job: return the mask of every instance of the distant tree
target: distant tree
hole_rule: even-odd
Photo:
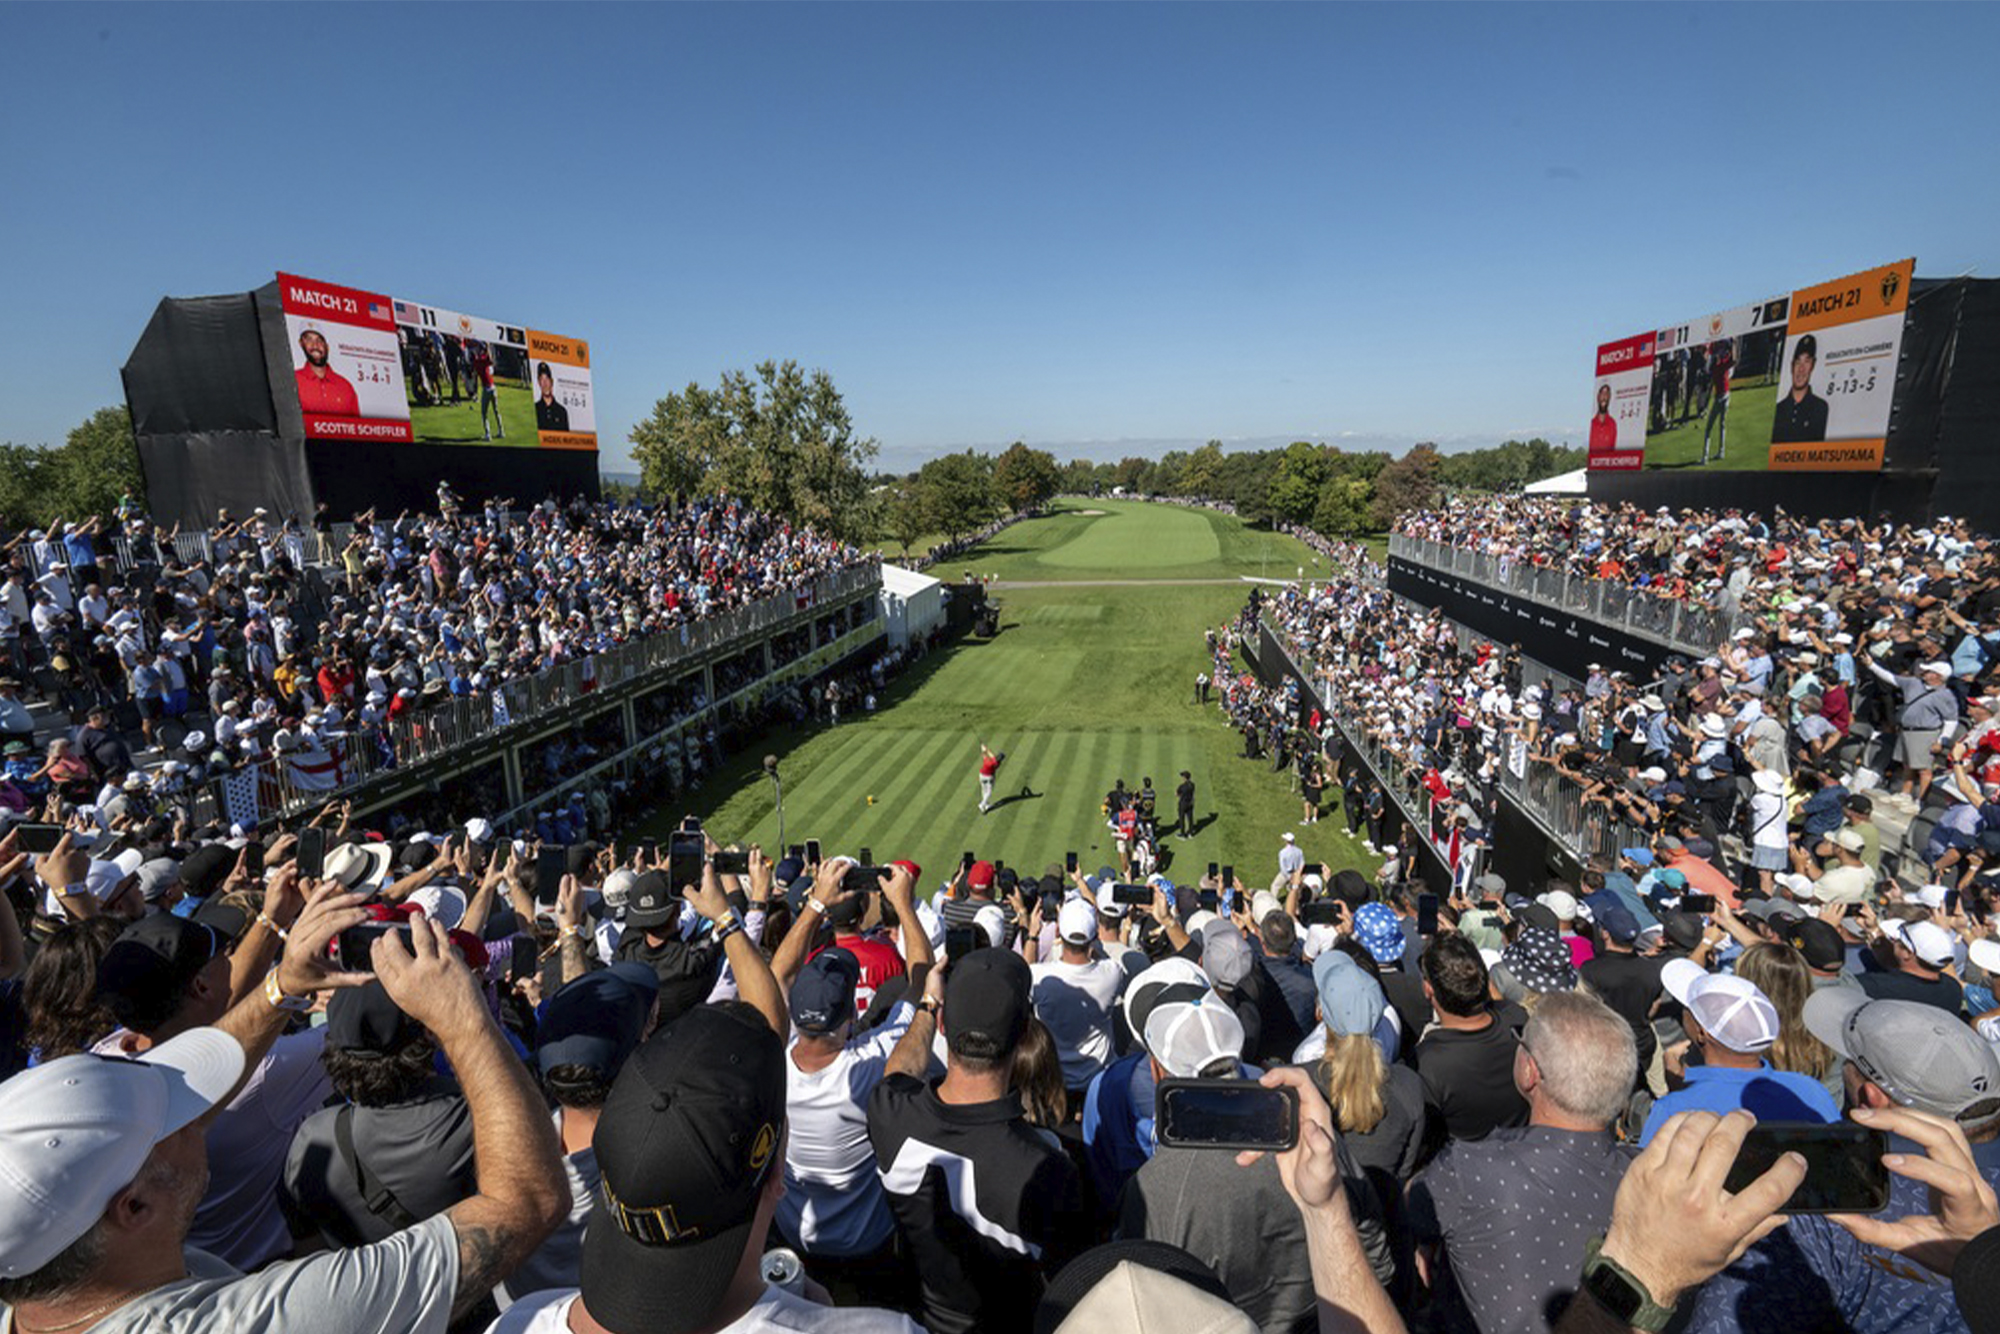
[[[1061,488],[1062,474],[1053,455],[1046,451],[1033,449],[1018,441],[1001,454],[993,464],[992,485],[998,501],[1017,511],[1036,510],[1053,498]]]
[[[973,532],[999,512],[992,485],[992,458],[969,450],[933,458],[921,468],[918,480],[926,529],[957,537]]]
[[[1374,486],[1368,481],[1351,476],[1337,475],[1328,480],[1321,492],[1311,518],[1310,526],[1322,535],[1330,537],[1353,537],[1367,530]]]
[[[1330,471],[1327,460],[1319,448],[1307,442],[1296,442],[1281,453],[1267,491],[1267,499],[1274,518],[1295,523],[1306,523],[1311,519]]]
[[[794,361],[759,363],[753,374],[727,370],[714,390],[693,383],[657,402],[652,413],[633,428],[630,438],[646,492],[662,499],[726,490],[757,506],[842,537],[864,537],[868,524],[866,463],[878,453],[875,440],[856,437],[842,397],[825,371],[804,372]]]
[[[1217,498],[1222,482],[1223,449],[1219,441],[1211,439],[1189,455],[1187,463],[1180,480],[1181,494],[1204,498]]]
[[[1120,460],[1115,466],[1113,474],[1113,486],[1124,488],[1128,493],[1144,494],[1148,492],[1155,465],[1150,460],[1129,456]]]
[[[882,534],[898,543],[906,554],[929,531],[930,511],[923,484],[915,480],[904,480],[893,483],[879,495],[878,517]]]
[[[65,517],[72,520],[114,513],[122,496],[141,496],[144,484],[128,409],[118,406],[99,409],[69,432],[64,445],[48,456],[34,481],[44,500],[43,519]]]
[[[1385,467],[1375,482],[1375,494],[1370,517],[1376,530],[1388,529],[1404,511],[1432,506],[1436,498],[1441,456],[1433,443],[1416,444],[1406,455]]]
[[[1099,488],[1096,478],[1096,465],[1085,459],[1076,458],[1062,466],[1062,488],[1064,492],[1079,495],[1091,495]]]

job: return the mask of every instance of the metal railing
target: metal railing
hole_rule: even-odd
[[[1720,610],[1613,580],[1584,575],[1399,534],[1389,536],[1389,554],[1438,570],[1458,574],[1484,587],[1514,593],[1532,601],[1571,612],[1699,656],[1713,653],[1735,628],[1734,619]]]

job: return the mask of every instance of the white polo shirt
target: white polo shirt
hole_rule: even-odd
[[[884,1023],[853,1039],[827,1067],[809,1074],[787,1056],[788,1133],[786,1142],[785,1193],[776,1210],[775,1225],[810,1255],[832,1258],[865,1255],[887,1242],[896,1224],[880,1182],[874,1151],[868,1134],[867,1107],[891,1052],[916,1016],[912,1002],[897,1002]]]

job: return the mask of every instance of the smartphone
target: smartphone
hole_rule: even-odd
[[[807,839],[805,846],[805,861],[808,866],[818,866],[822,861],[820,840],[816,839]]]
[[[686,833],[699,833],[702,828],[701,820],[698,816],[688,815],[682,819],[679,832]]]
[[[1866,905],[1859,902],[1853,902],[1843,907],[1841,914],[1843,918],[1862,916]]]
[[[1681,910],[1700,914],[1713,913],[1718,905],[1715,895],[1687,893],[1682,895],[1679,904]]]
[[[567,871],[567,849],[561,846],[540,848],[536,864],[536,899],[538,903],[553,903],[559,900],[562,880]]]
[[[658,840],[654,838],[645,838],[640,841],[639,848],[642,861],[645,866],[650,867],[657,864],[658,854]]]
[[[872,866],[874,862],[871,848],[864,846],[859,849],[859,860],[862,864]]]
[[[1296,1090],[1289,1087],[1268,1088],[1245,1080],[1169,1079],[1159,1082],[1156,1094],[1158,1143],[1176,1147],[1284,1151],[1297,1146],[1300,1104]]]
[[[1129,905],[1150,905],[1154,897],[1153,887],[1143,884],[1113,883],[1111,897],[1113,903]]]
[[[1875,1213],[1888,1205],[1890,1173],[1881,1160],[1887,1144],[1884,1134],[1846,1121],[1828,1124],[1773,1122],[1758,1123],[1746,1137],[1726,1178],[1725,1189],[1733,1193],[1743,1190],[1787,1152],[1798,1152],[1808,1164],[1805,1179],[1780,1211],[1786,1213]]]
[[[794,844],[788,846],[788,857],[798,861],[803,865],[805,861],[805,844]]]
[[[1310,926],[1318,925],[1337,926],[1343,921],[1342,913],[1343,903],[1337,899],[1324,899],[1304,904],[1300,910],[1300,920],[1303,925]]]
[[[243,859],[246,872],[253,877],[261,877],[265,869],[265,847],[261,841],[254,839],[246,840]]]
[[[961,870],[969,871],[975,862],[975,854],[969,850],[962,853]]]
[[[22,823],[15,826],[16,846],[20,851],[36,855],[45,855],[52,852],[61,840],[64,831],[62,825],[51,823]]]
[[[1212,861],[1207,864],[1207,877],[1212,880],[1217,879],[1219,875],[1219,863]]]
[[[1947,917],[1954,915],[1958,912],[1961,899],[1961,890],[1955,889],[1947,889],[1944,900],[1944,911]]]
[[[746,875],[748,871],[748,851],[733,851],[725,849],[716,852],[710,860],[718,875]]]
[[[1220,882],[1225,887],[1234,885],[1235,879],[1233,865],[1225,864],[1220,867]]]
[[[317,880],[323,876],[326,845],[326,832],[323,827],[311,826],[299,831],[297,845],[297,861],[300,877]]]
[[[977,950],[988,947],[990,943],[983,928],[977,926],[947,927],[945,945],[947,960],[957,960]]]
[[[1072,850],[1065,853],[1065,870],[1067,874],[1073,875],[1077,872],[1079,865],[1078,854]]]
[[[347,972],[373,972],[372,949],[375,941],[393,931],[399,935],[405,948],[411,949],[411,928],[407,923],[391,922],[367,922],[339,932],[335,938],[330,952],[336,965]]]
[[[677,895],[689,887],[697,887],[702,884],[705,855],[704,840],[699,832],[677,832],[669,838],[667,874],[671,892]]]
[[[867,864],[849,865],[843,875],[842,887],[844,892],[871,892],[880,891],[883,887],[881,877],[888,868]]]
[[[1417,930],[1419,935],[1425,937],[1433,936],[1437,933],[1439,900],[1435,894],[1426,893],[1419,895],[1418,904]]]

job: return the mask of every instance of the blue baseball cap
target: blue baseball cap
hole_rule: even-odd
[[[1378,903],[1363,904],[1354,914],[1354,926],[1356,938],[1374,959],[1382,963],[1390,963],[1401,959],[1408,944],[1395,913],[1386,904]]]
[[[1600,909],[1593,909],[1596,923],[1609,938],[1623,944],[1629,944],[1636,940],[1641,930],[1638,918],[1621,903],[1608,905]]]
[[[1347,954],[1340,949],[1327,949],[1315,959],[1312,969],[1323,1021],[1334,1034],[1344,1036],[1358,1035],[1371,1036],[1386,1012],[1387,1002],[1380,984]]]
[[[861,975],[858,959],[849,949],[833,946],[822,950],[812,958],[798,976],[790,991],[789,1006],[792,1022],[801,1031],[814,1036],[832,1032],[853,1017],[855,993]]]
[[[1649,848],[1639,847],[1621,849],[1622,856],[1640,866],[1651,866],[1654,862],[1654,855]]]
[[[632,963],[623,963],[588,973],[561,987],[543,1006],[538,1025],[537,1066],[544,1074],[562,1065],[584,1065],[610,1083],[639,1044],[659,991],[659,979],[652,968]]]

